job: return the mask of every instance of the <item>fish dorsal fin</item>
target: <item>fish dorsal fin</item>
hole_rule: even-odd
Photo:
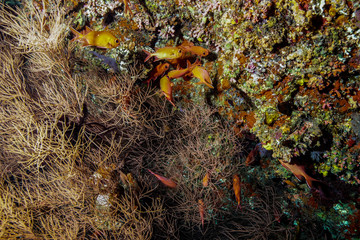
[[[202,65],[201,64],[201,62],[199,58],[197,58],[193,65],[198,66]]]
[[[90,32],[93,31],[90,27],[86,26],[85,29],[85,34]]]
[[[180,46],[185,46],[183,47],[189,46],[190,47],[194,46],[194,43],[191,42],[187,40],[184,40]]]

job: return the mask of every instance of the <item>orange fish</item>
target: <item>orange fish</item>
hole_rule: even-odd
[[[161,181],[163,184],[171,188],[174,188],[178,185],[175,182],[170,179],[164,177],[155,173],[148,169],[148,171]]]
[[[306,174],[304,166],[299,166],[301,165],[287,163],[281,160],[279,160],[282,166],[283,166],[294,174],[295,177],[300,181],[304,179],[305,179],[307,184],[309,188],[313,188],[313,182],[322,182],[318,180],[311,177],[307,174]]]
[[[239,176],[236,173],[233,177],[233,188],[235,195],[236,200],[238,204],[237,208],[239,207],[241,208],[240,204],[241,196],[241,184]]]
[[[163,75],[169,68],[170,67],[169,63],[160,63],[162,64],[158,64],[149,74],[149,79],[145,81],[148,84],[152,81],[157,79],[158,77]]]
[[[189,72],[188,68],[184,68],[186,69],[178,69],[170,71],[167,75],[170,79],[174,79],[182,77],[189,73]]]
[[[193,55],[198,55],[196,56],[204,57],[208,55],[209,53],[210,52],[206,49],[199,46],[193,46],[195,45],[191,42],[186,40],[178,47],[181,48],[186,52],[190,52]]]
[[[199,212],[202,224],[202,227],[204,227],[204,223],[205,209],[204,203],[202,199],[199,199],[198,202],[199,208]]]
[[[154,53],[151,53],[145,50],[143,50],[147,55],[147,56],[144,61],[145,62],[149,60],[150,58],[154,56],[155,57],[155,61],[157,61],[161,59],[173,59],[180,58],[182,54],[182,50],[180,48],[174,47],[163,47],[165,48],[161,48],[157,49]]]
[[[102,31],[94,31],[88,27],[87,26],[85,31],[81,33],[70,27],[70,29],[76,37],[71,41],[79,41],[83,43],[83,46],[95,46],[99,48],[110,49],[119,46],[120,42],[120,40],[114,36],[111,32],[106,30]]]
[[[203,186],[206,187],[207,187],[209,182],[209,178],[210,176],[208,172],[207,172],[204,177],[202,181],[203,182]]]
[[[170,102],[173,106],[175,106],[174,101],[172,95],[172,88],[173,84],[170,80],[170,78],[166,75],[160,79],[160,87],[165,96]]]
[[[189,51],[193,54],[198,56],[203,57],[207,56],[209,53],[210,52],[206,49],[199,46],[193,46],[189,48],[188,51]]]
[[[187,67],[183,69],[180,69],[179,67],[175,70],[170,71],[167,75],[170,79],[174,79],[178,78],[183,77],[191,72],[191,71],[195,66],[199,65],[199,62],[197,61],[193,64],[191,64],[188,60],[187,63]]]
[[[213,88],[212,83],[210,79],[209,73],[202,67],[200,66],[196,66],[191,70],[192,75],[200,80],[197,84],[204,84],[211,88]]]

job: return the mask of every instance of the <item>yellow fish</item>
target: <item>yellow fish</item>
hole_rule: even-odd
[[[161,48],[157,49],[154,53],[151,53],[145,50],[143,50],[147,55],[146,59],[143,61],[145,62],[149,60],[150,58],[154,56],[155,57],[155,61],[162,59],[176,59],[181,57],[182,55],[182,51],[180,48],[174,47],[163,47],[165,48]]]
[[[173,84],[170,80],[170,78],[166,75],[160,79],[160,87],[165,96],[170,102],[173,106],[175,106],[174,101],[172,95],[172,88]]]
[[[95,46],[99,48],[110,49],[119,46],[120,42],[120,40],[114,36],[111,32],[106,30],[102,31],[95,31],[87,27],[84,33],[81,33],[70,27],[70,29],[75,36],[75,38],[71,40],[74,41],[79,41],[83,43],[83,46]]]
[[[193,76],[199,79],[200,81],[196,84],[204,84],[211,88],[213,88],[211,80],[209,74],[203,67],[197,66],[193,68],[191,72]]]

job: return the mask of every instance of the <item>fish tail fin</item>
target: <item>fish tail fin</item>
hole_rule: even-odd
[[[173,96],[172,95],[168,95],[164,93],[163,93],[168,101],[175,107],[176,107],[175,103],[174,102]]]
[[[320,183],[320,184],[323,183],[319,180],[313,178],[307,175],[305,178],[307,184],[310,189],[314,188],[314,183],[317,182],[315,183]],[[315,184],[317,185],[319,184],[317,184]]]
[[[196,61],[192,64],[195,66],[200,66],[201,64],[201,60],[200,59],[196,59]]]
[[[186,68],[189,74],[190,71],[191,73],[192,71],[195,67],[195,65],[191,64],[191,63],[188,59],[187,62],[187,68]]]
[[[175,107],[176,107],[175,102],[174,104],[174,100],[172,96],[173,95],[169,95],[164,92],[163,93],[164,95],[167,100]]]
[[[172,99],[168,99],[171,104],[175,107],[176,107],[175,103],[172,101],[174,101],[172,97],[170,98]]]
[[[213,88],[212,84],[205,82],[205,85],[209,86],[208,87],[213,89],[214,87]]]
[[[90,32],[94,30],[89,27],[87,25],[85,28],[85,34],[89,33]]]
[[[71,32],[76,36],[70,41],[75,41],[83,38],[83,34],[82,34],[74,29],[75,28],[70,27]]]
[[[144,49],[143,50],[147,55],[147,56],[144,61],[145,62],[146,62],[152,57],[152,53],[151,53],[148,51]]]

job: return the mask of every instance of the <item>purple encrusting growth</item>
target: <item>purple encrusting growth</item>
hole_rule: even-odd
[[[97,58],[101,59],[103,63],[107,64],[115,73],[119,73],[120,71],[117,63],[115,59],[107,56],[105,56],[94,51],[90,51],[90,53],[91,53],[97,57]]]

